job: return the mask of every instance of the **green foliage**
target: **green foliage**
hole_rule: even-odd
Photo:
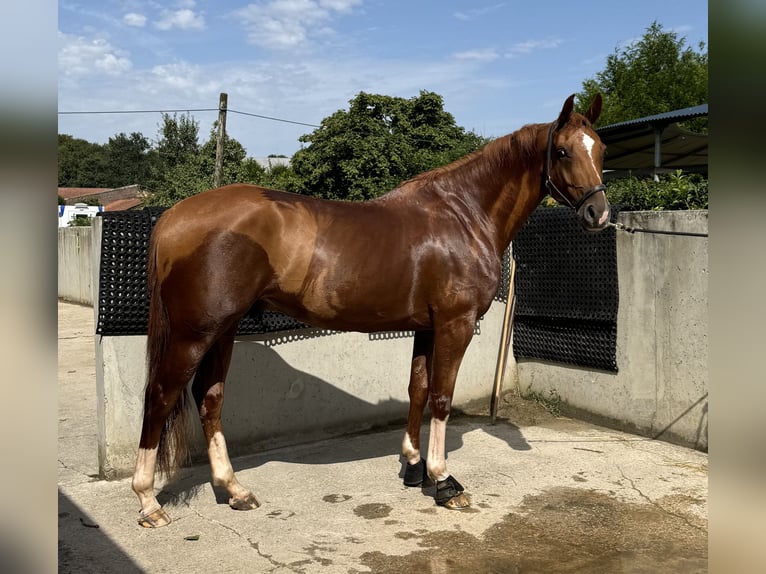
[[[212,187],[212,172],[208,175],[204,171],[202,158],[198,156],[191,156],[184,162],[169,167],[162,172],[161,177],[154,183],[153,192],[146,201],[146,205],[162,206],[169,207],[183,199],[201,192]]]
[[[93,217],[88,216],[78,216],[80,217],[75,217],[68,222],[67,226],[70,227],[91,226]]]
[[[79,202],[89,206],[97,206],[101,205],[101,201],[99,197],[97,196],[92,196],[90,197],[86,197],[81,200],[79,200]]]
[[[58,184],[62,187],[106,187],[107,175],[107,159],[104,146],[64,134],[58,134]]]
[[[563,413],[563,408],[564,404],[562,399],[555,389],[550,389],[547,396],[540,392],[536,391],[529,392],[523,396],[524,399],[536,402],[555,417],[561,417]]]
[[[184,163],[199,152],[198,136],[199,132],[199,124],[189,113],[180,116],[163,113],[162,118],[163,122],[159,129],[159,138],[157,146],[160,165],[164,168],[171,168]]]
[[[127,136],[122,132],[109,139],[108,143],[103,145],[92,143],[64,134],[58,135],[58,185],[64,187],[94,187],[113,188],[136,184],[143,187],[149,182],[156,155],[149,142],[142,134],[135,132]]]
[[[340,110],[323,120],[321,127],[298,139],[310,145],[294,154],[291,164],[296,177],[287,179],[287,184],[300,186],[291,190],[331,199],[362,200],[377,197],[417,174],[449,162],[484,145],[488,141],[456,125],[453,116],[443,110],[443,99],[437,94],[421,90],[420,96],[409,99],[360,92],[350,103],[348,111]]]
[[[576,111],[583,112],[598,92],[602,93],[604,99],[603,108],[596,126],[603,126],[701,104],[708,102],[708,57],[705,45],[701,42],[698,52],[686,46],[686,40],[673,31],[666,31],[655,20],[640,40],[608,56],[605,69],[583,82],[583,91],[577,94]],[[700,132],[706,129],[707,119],[703,118],[688,123],[687,128]]]
[[[156,160],[156,155],[148,139],[140,133],[134,132],[128,136],[122,132],[109,139],[108,143],[105,147],[105,152],[108,168],[107,187],[115,188],[130,185],[146,186],[150,182],[153,166]]]
[[[152,195],[147,201],[147,205],[170,206],[185,198],[213,187],[216,157],[217,125],[213,125],[209,140],[200,147],[196,143],[196,124],[187,120],[182,120],[182,125],[177,123],[177,119],[166,116],[160,141],[165,147],[166,153],[160,153],[162,171],[152,185]],[[243,146],[236,140],[227,136],[224,139],[221,185],[246,181],[242,175],[251,175],[254,161],[246,162],[246,152]],[[170,161],[164,163],[165,158]]]
[[[299,177],[291,167],[284,165],[276,165],[265,171],[264,176],[261,180],[256,183],[268,188],[290,191],[296,193],[302,189],[302,182]]]
[[[632,177],[612,180],[607,183],[607,197],[612,205],[622,205],[634,210],[679,210],[708,209],[708,181],[699,174],[685,174],[678,171],[660,176],[660,180],[656,182],[649,178],[640,178]]]
[[[170,206],[187,196],[195,194],[211,187],[212,177],[206,182],[202,176],[202,161],[198,139],[199,125],[190,114],[172,115],[163,113],[162,122],[159,128],[157,148],[157,159],[153,167],[152,177],[147,187],[151,194],[145,203],[149,205]]]
[[[241,181],[240,176],[243,162],[246,157],[246,151],[240,142],[225,135],[223,143],[223,158],[222,163],[221,186]],[[215,122],[211,130],[209,140],[200,148],[201,164],[201,169],[203,174],[208,174],[211,188],[215,171],[217,140],[217,122]]]
[[[58,195],[58,205],[66,205],[66,200],[60,195]]]

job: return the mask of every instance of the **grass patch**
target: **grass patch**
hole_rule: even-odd
[[[536,402],[552,415],[556,417],[562,416],[563,412],[563,402],[556,390],[552,389],[548,391],[547,395],[536,391],[530,392],[522,396],[524,399]]]

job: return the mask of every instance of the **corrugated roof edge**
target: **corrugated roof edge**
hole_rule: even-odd
[[[599,127],[596,131],[598,133],[607,132],[619,128],[630,126],[657,124],[666,124],[684,121],[693,118],[708,115],[708,103],[654,115],[644,117]]]

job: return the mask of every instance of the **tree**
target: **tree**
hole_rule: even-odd
[[[196,147],[192,145],[191,130],[187,121],[184,127],[168,117],[163,127],[163,138],[160,142],[165,144],[165,158],[172,160],[165,165],[160,177],[153,183],[152,194],[146,204],[151,205],[170,206],[187,197],[212,188],[216,156],[217,122],[212,127],[209,140],[201,146],[196,145],[196,122],[194,142]],[[235,139],[225,136],[224,143],[223,171],[221,181],[221,185],[244,181],[242,175],[247,173],[245,166],[246,152],[243,146]],[[185,135],[180,137],[182,131]]]
[[[443,99],[437,94],[421,90],[419,96],[408,99],[360,92],[351,102],[348,111],[340,110],[323,120],[321,126],[313,132],[300,137],[299,141],[311,144],[293,155],[291,163],[295,178],[287,177],[280,180],[295,191],[326,198],[360,200],[376,197],[417,174],[449,162],[484,145],[487,140],[456,125],[452,115],[443,110]]]
[[[241,143],[227,135],[224,135],[223,148],[221,186],[240,181],[240,174],[242,170],[242,164],[246,157],[247,153]],[[216,160],[217,146],[218,121],[215,121],[211,129],[209,139],[202,147],[200,151],[203,173],[210,175],[210,185],[212,186]]]
[[[106,187],[107,160],[104,146],[65,134],[58,134],[58,186],[63,187]]]
[[[200,148],[198,141],[199,125],[189,113],[180,116],[163,113],[157,145],[157,157],[153,167],[151,179],[147,187],[151,194],[145,203],[149,205],[171,206],[179,200],[209,188],[200,175],[201,171]]]
[[[597,92],[602,93],[604,99],[602,111],[597,125],[602,126],[706,103],[708,99],[708,58],[704,43],[700,43],[698,52],[686,46],[686,40],[673,31],[666,31],[655,20],[640,40],[608,56],[605,69],[583,82],[583,91],[577,94],[576,109],[583,113]],[[686,126],[700,132],[706,125],[706,119],[698,119]]]
[[[111,137],[105,147],[107,163],[107,187],[119,187],[136,184],[143,187],[150,181],[152,165],[154,156],[149,140],[140,133],[134,132],[127,136],[124,132]]]
[[[163,122],[159,131],[160,136],[157,145],[160,165],[164,168],[170,168],[183,163],[192,156],[196,155],[199,151],[198,135],[199,131],[199,123],[189,114],[183,114],[179,117],[174,113],[172,117],[166,113],[162,113]]]
[[[58,135],[58,182],[60,187],[96,187],[113,188],[135,184],[145,186],[150,179],[156,153],[151,147],[150,143],[141,133],[135,132],[129,135],[121,133],[109,139],[108,143],[103,145],[92,143],[64,134]]]

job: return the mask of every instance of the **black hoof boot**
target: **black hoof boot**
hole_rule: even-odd
[[[414,464],[406,464],[403,482],[405,486],[411,487],[426,486],[433,484],[433,481],[428,477],[425,459],[421,459],[419,462]]]
[[[470,500],[467,494],[465,494],[463,486],[455,479],[450,474],[446,479],[436,482],[436,491],[435,500],[438,505],[451,509],[462,509],[470,507]]]

